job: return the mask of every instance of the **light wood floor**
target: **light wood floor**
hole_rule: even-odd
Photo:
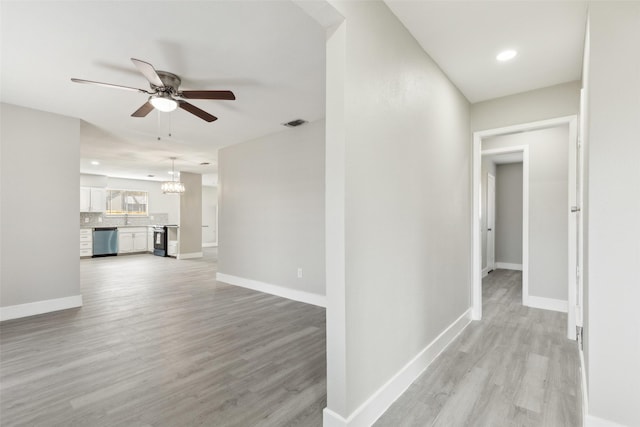
[[[215,282],[215,255],[209,248],[204,259],[179,261],[147,255],[137,255],[80,261],[84,304],[83,308],[0,323],[0,424],[4,426],[26,425],[39,426],[322,426],[321,410],[326,406],[325,317],[323,309]],[[380,419],[375,426],[581,426],[581,418],[578,353],[574,343],[565,338],[566,314],[521,307],[520,273],[498,269],[483,282],[484,321],[472,323],[389,410]]]
[[[147,255],[137,255],[81,260],[81,278],[84,308],[4,322],[0,326],[0,425],[12,426],[320,426],[326,401],[325,309],[215,282],[215,252],[208,248],[204,260],[178,260]]]
[[[469,325],[463,332],[433,363],[423,374],[392,406],[376,423],[377,427],[426,426],[456,427],[469,426],[529,426],[574,427],[582,426],[579,356],[576,343],[566,338],[566,314],[530,308],[522,306],[521,273],[507,270],[496,270],[483,280],[483,320]]]

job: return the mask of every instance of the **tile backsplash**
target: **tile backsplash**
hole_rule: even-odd
[[[143,217],[136,217],[132,216],[128,217],[127,225],[125,224],[126,218],[123,216],[107,216],[102,213],[80,212],[80,227],[100,227],[121,226],[128,225],[132,226],[163,225],[168,224],[168,213],[150,213],[149,216]]]

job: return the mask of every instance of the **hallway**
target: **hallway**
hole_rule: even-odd
[[[479,322],[472,322],[452,344],[433,363],[389,409],[377,422],[375,426],[440,426],[444,427],[471,426],[582,426],[582,418],[579,357],[576,344],[566,338],[566,314],[522,306],[521,272],[510,270],[496,270],[483,279],[483,319]]]

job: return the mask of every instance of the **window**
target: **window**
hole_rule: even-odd
[[[123,215],[148,216],[148,192],[142,191],[107,189],[107,206],[106,215]]]

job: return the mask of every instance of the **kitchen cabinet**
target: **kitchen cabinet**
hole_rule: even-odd
[[[128,253],[147,252],[147,246],[148,232],[146,227],[135,227],[131,228],[118,228],[118,253]]]
[[[92,234],[92,229],[80,229],[80,247],[79,245],[80,252],[80,257],[89,257],[93,255]]]
[[[104,188],[84,187],[80,187],[80,212],[104,212],[106,209],[106,191]]]
[[[147,232],[147,251],[148,251],[153,253],[154,249],[154,228],[150,227]]]

